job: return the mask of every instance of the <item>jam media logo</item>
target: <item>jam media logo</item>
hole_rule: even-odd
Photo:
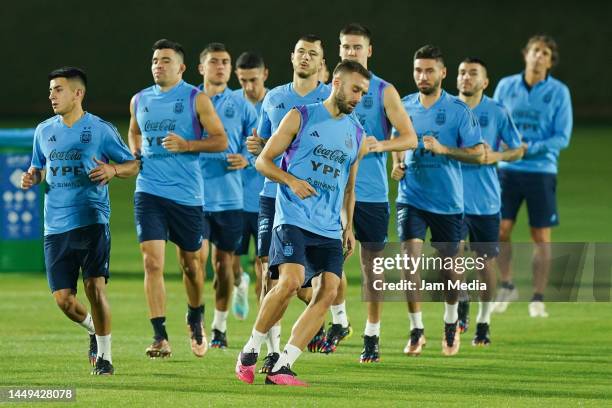
[[[368,94],[363,99],[363,104],[364,108],[369,109],[371,109],[373,105],[373,98],[372,96]]]
[[[552,98],[552,91],[546,94],[543,99],[544,103],[549,104],[551,102]]]
[[[174,112],[175,114],[179,114],[183,112],[184,108],[184,106],[182,100],[179,100],[175,103],[174,108]]]
[[[289,257],[293,255],[294,251],[293,246],[291,242],[284,242],[283,245],[283,254],[285,257]]]
[[[174,131],[176,126],[176,119],[164,119],[160,121],[155,121],[147,120],[144,127],[146,132],[153,131]]]
[[[347,153],[346,153],[339,149],[328,149],[320,143],[313,151],[314,156],[323,157],[331,161],[338,162],[336,163],[342,164],[346,161],[348,157]]]
[[[480,126],[484,128],[488,126],[489,122],[489,119],[487,114],[485,113],[480,116],[479,119]]]
[[[435,123],[440,126],[445,124],[446,120],[446,118],[445,111],[439,111],[436,115],[435,119]]]
[[[49,155],[49,160],[53,161],[58,160],[81,160],[81,150],[79,149],[71,149],[67,151],[56,151],[54,148]]]
[[[88,128],[84,128],[80,135],[80,139],[81,143],[86,144],[90,143],[91,141],[92,133],[91,135],[91,130]]]
[[[233,118],[235,115],[235,111],[233,107],[234,106],[227,106],[224,111],[224,115],[228,118]]]

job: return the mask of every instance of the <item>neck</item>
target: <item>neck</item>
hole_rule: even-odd
[[[158,85],[160,88],[162,92],[166,92],[170,90],[174,87],[180,82],[181,78],[180,78],[175,81],[171,83],[168,83],[164,85]]]
[[[301,96],[305,96],[313,90],[318,86],[318,77],[316,74],[311,76],[307,78],[302,78],[298,76],[298,75],[294,73],[293,78],[293,82],[292,82],[294,90]]]
[[[425,108],[429,108],[431,106],[438,100],[441,95],[442,89],[437,87],[436,91],[431,94],[427,95],[420,93],[419,98],[419,99],[421,103]]]
[[[334,119],[339,117],[343,115],[340,111],[336,103],[335,102],[335,94],[333,91],[332,94],[326,99],[323,102],[324,107],[327,109],[330,114]]]
[[[539,82],[544,80],[545,79],[547,74],[546,71],[534,70],[526,70],[525,73],[524,77],[527,84],[531,87],[538,83]]]
[[[243,95],[250,103],[255,104],[256,104],[263,100],[266,94],[266,89],[262,88],[254,98],[251,98],[243,89]]]
[[[481,101],[483,96],[483,93],[484,92],[480,91],[470,96],[465,95],[461,93],[459,93],[459,99],[465,103],[472,109],[476,107],[480,102]]]
[[[227,87],[227,83],[215,84],[211,83],[207,81],[204,81],[204,87],[203,85],[204,92],[208,97],[212,97],[223,92]]]
[[[81,105],[79,104],[73,109],[69,112],[61,115],[62,116],[62,120],[66,126],[71,127],[84,115],[84,112]]]

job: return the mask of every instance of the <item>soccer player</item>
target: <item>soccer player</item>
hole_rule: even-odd
[[[248,255],[251,237],[257,249],[259,202],[259,194],[263,188],[264,178],[255,168],[255,156],[247,154],[249,165],[242,170],[242,181],[244,193],[243,217],[243,228],[241,242],[234,258],[234,267],[235,287],[232,299],[232,310],[235,316],[241,320],[246,319],[249,310],[248,297],[248,290],[250,279],[249,274],[243,271],[240,262],[240,255]],[[237,58],[235,74],[241,85],[241,89],[236,89],[234,93],[241,96],[252,104],[259,117],[264,98],[268,90],[265,85],[268,75],[268,70],[265,65],[264,59],[258,54],[253,52],[244,52]],[[253,267],[256,273],[255,293],[259,303],[261,296],[263,281],[262,265],[259,257],[255,256]]]
[[[240,244],[243,227],[242,213],[243,209],[243,188],[240,170],[247,166],[248,162],[243,153],[246,153],[246,138],[257,123],[257,114],[254,107],[243,98],[232,91],[227,86],[231,73],[231,57],[223,43],[210,43],[201,51],[198,69],[204,80],[201,90],[210,98],[227,134],[229,145],[223,153],[202,153],[200,157],[203,178],[205,182],[204,197],[205,216],[210,226],[210,241],[213,246],[212,261],[215,277],[214,283],[215,293],[215,308],[212,329],[211,347],[223,349],[227,347],[227,319],[234,281],[233,260],[235,251]],[[203,248],[203,258],[209,249]]]
[[[403,151],[416,148],[417,140],[410,118],[403,108],[399,94],[394,86],[371,73],[370,86],[361,103],[356,107],[355,112],[366,132],[370,153],[364,157],[360,165],[356,183],[356,199],[354,219],[355,237],[360,243],[360,256],[363,278],[366,285],[374,276],[371,269],[374,257],[380,256],[387,238],[390,212],[388,198],[387,151]],[[358,23],[353,23],[344,27],[340,32],[340,59],[356,61],[367,68],[369,59],[372,55],[371,31]],[[345,305],[346,277],[344,274],[338,297],[331,306],[332,323],[326,334],[326,340],[321,352],[333,352],[340,341],[351,333]],[[360,357],[361,362],[379,362],[379,344],[382,301],[367,302],[368,315],[364,333],[364,347]],[[397,129],[397,136],[391,140],[391,127]]]
[[[419,148],[412,154],[406,154],[402,163],[400,155],[394,155],[394,166],[392,177],[400,180],[397,202],[397,224],[403,252],[413,257],[419,257],[428,227],[431,233],[431,242],[441,258],[453,257],[458,253],[464,211],[461,163],[457,160],[478,163],[484,159],[484,149],[478,122],[468,106],[442,89],[441,84],[447,73],[440,48],[426,44],[414,53],[413,77],[419,91],[403,98],[404,108],[410,113],[419,141]],[[457,330],[457,290],[445,290],[444,336],[442,343],[443,355],[455,355],[459,349],[459,334]],[[418,294],[408,300],[411,333],[403,353],[409,355],[419,355],[425,342],[424,328]],[[456,273],[450,268],[442,270],[443,282],[457,279]]]
[[[312,300],[293,326],[291,336],[282,354],[266,378],[266,384],[301,386],[308,385],[298,379],[291,369],[294,363],[323,322],[327,311],[336,294],[342,272],[343,259],[353,251],[355,240],[352,230],[352,221],[354,202],[354,187],[359,159],[368,149],[363,140],[363,128],[350,114],[368,89],[369,72],[356,61],[343,61],[334,69],[331,95],[323,102],[298,107],[287,114],[257,160],[257,168],[267,177],[280,183],[278,189],[272,242],[270,252],[270,272],[280,279],[264,298],[250,338],[239,355],[236,367],[237,378],[246,383],[252,383],[258,354],[267,332],[283,315],[290,300],[299,288],[317,275],[321,275],[320,283]],[[343,229],[340,210],[345,210],[347,223]],[[274,158],[282,154],[281,166],[275,165]]]
[[[171,350],[165,325],[166,298],[163,272],[164,268],[165,246],[168,239],[176,244],[177,252],[188,300],[187,322],[192,352],[199,358],[206,353],[208,346],[203,324],[204,307],[202,302],[203,274],[200,251],[208,237],[208,226],[205,222],[202,209],[203,187],[199,158],[200,152],[220,152],[228,148],[227,136],[209,98],[195,87],[184,82],[181,77],[185,71],[184,52],[181,44],[165,39],[154,42],[151,69],[155,84],[137,93],[131,100],[130,109],[129,143],[134,156],[141,158],[142,166],[136,182],[135,200],[135,223],[145,271],[144,283],[150,319],[154,332],[154,341],[145,351],[150,358],[171,356]],[[207,138],[202,138],[203,128],[207,133]]]
[[[109,278],[110,234],[109,226],[110,210],[108,184],[113,177],[123,178],[135,175],[138,171],[138,164],[113,125],[90,113],[84,112],[82,105],[87,85],[86,75],[80,68],[64,67],[50,72],[49,100],[55,116],[39,124],[35,130],[31,168],[21,176],[21,188],[26,190],[45,180],[48,188],[45,195],[44,212],[44,251],[47,277],[50,288],[57,305],[67,317],[87,330],[90,336],[89,358],[95,375],[112,375],[114,371],[111,353],[111,311],[106,295],[106,283]],[[85,293],[91,306],[91,315],[84,305],[77,300],[77,283],[81,269]]]
[[[489,83],[486,64],[480,59],[471,57],[463,59],[458,68],[457,85],[459,99],[469,106],[479,122],[485,149],[485,159],[483,165],[462,163],[462,169],[464,200],[464,213],[462,237],[465,241],[469,234],[470,247],[478,256],[485,259],[484,269],[479,270],[479,280],[487,284],[487,290],[480,293],[476,332],[472,345],[490,345],[489,331],[492,302],[492,296],[495,291],[496,281],[494,261],[499,252],[498,242],[500,218],[500,187],[497,175],[496,164],[500,161],[514,161],[520,159],[524,152],[519,133],[506,109],[500,104],[483,94]],[[459,312],[459,325],[467,329],[467,316],[462,317]]]
[[[318,81],[318,74],[322,66],[323,56],[323,49],[321,39],[315,35],[309,34],[301,37],[296,44],[291,55],[291,61],[293,68],[293,79],[290,83],[274,88],[267,93],[262,104],[257,134],[247,139],[247,147],[252,154],[257,155],[261,152],[265,143],[278,128],[284,116],[296,106],[320,102],[326,99],[330,94],[330,87]],[[260,196],[260,209],[258,223],[258,243],[257,254],[261,259],[265,276],[268,276],[268,257],[272,236],[272,227],[275,216],[275,206],[277,190],[277,183],[266,178]],[[273,325],[268,334],[268,352],[261,372],[264,373],[274,365],[280,353],[280,323]],[[309,288],[299,290],[298,295],[306,304],[310,301]],[[272,279],[264,293],[275,283]],[[280,154],[276,161],[277,166],[280,162]]]
[[[552,227],[559,225],[556,197],[556,184],[560,151],[569,145],[573,122],[570,92],[566,85],[549,74],[559,59],[557,43],[548,35],[535,35],[529,39],[523,51],[525,70],[521,73],[503,78],[495,90],[494,99],[504,105],[510,112],[527,146],[523,159],[513,163],[500,163],[499,171],[502,193],[502,219],[500,229],[500,241],[504,243],[498,262],[501,274],[501,288],[497,295],[496,311],[501,312],[506,310],[508,302],[517,298],[518,294],[512,282],[511,255],[510,240],[517,214],[523,202],[526,200],[531,236],[534,242],[533,271],[533,293],[528,313],[532,317],[548,317],[542,298],[547,285],[551,256],[550,246]]]

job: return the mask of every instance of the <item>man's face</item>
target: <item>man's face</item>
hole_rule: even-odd
[[[530,71],[543,72],[547,72],[552,66],[552,50],[543,42],[534,42],[525,53],[524,57],[526,65],[526,70]]]
[[[182,78],[182,74],[185,70],[185,66],[183,63],[182,59],[178,53],[172,49],[159,49],[154,51],[151,65],[151,69],[155,83],[161,86],[165,86],[173,84],[177,82]]]
[[[84,93],[84,90],[78,81],[70,80],[66,78],[59,77],[51,80],[49,87],[49,98],[53,110],[55,114],[63,115],[73,110],[76,104],[81,100]]]
[[[234,71],[240,83],[242,88],[247,96],[251,99],[256,99],[264,92],[265,86],[265,81],[268,76],[268,70],[262,67],[260,68],[244,69],[238,68]]]
[[[199,66],[199,71],[204,77],[206,81],[214,85],[224,85],[229,81],[231,73],[231,58],[228,52],[224,51],[215,51],[207,53],[204,59]]]
[[[321,43],[317,41],[313,43],[301,40],[297,42],[297,43],[291,56],[291,59],[294,71],[300,78],[308,78],[318,73],[322,66],[323,56],[323,51],[321,47]]]
[[[488,84],[488,80],[486,72],[483,66],[477,63],[468,63],[462,62],[458,68],[457,87],[458,91],[463,95],[468,96],[472,96],[484,90]]]
[[[336,88],[335,103],[342,114],[351,114],[361,100],[364,94],[367,93],[369,85],[369,81],[360,74],[354,72],[352,73],[344,73],[334,78],[333,83],[334,88]]]
[[[415,83],[420,92],[425,95],[430,95],[436,92],[440,88],[442,80],[446,77],[446,68],[439,62],[434,59],[415,59],[414,64],[413,75]]]
[[[341,60],[350,60],[358,62],[365,67],[368,59],[372,54],[372,47],[366,37],[359,35],[347,34],[340,36],[340,56]]]

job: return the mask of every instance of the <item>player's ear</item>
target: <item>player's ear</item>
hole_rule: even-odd
[[[268,68],[264,68],[263,77],[263,82],[265,82],[268,78],[269,72]]]
[[[372,55],[373,49],[372,50],[372,46],[370,43],[368,46],[368,57],[369,59]]]
[[[487,89],[487,88],[489,84],[489,79],[487,78],[485,78],[483,84],[483,90]]]
[[[445,79],[447,74],[447,70],[446,66],[443,66],[441,69],[441,78],[444,79]]]
[[[200,75],[204,75],[204,64],[200,63],[199,65],[198,63],[198,71]],[[237,72],[236,75],[237,77]]]
[[[179,69],[179,73],[182,75],[186,70],[186,65],[183,63],[181,63]]]

